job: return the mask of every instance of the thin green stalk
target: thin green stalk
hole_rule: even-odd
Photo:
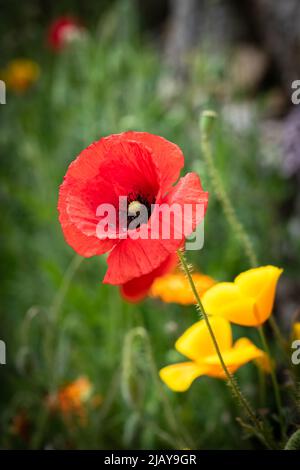
[[[70,286],[72,280],[74,276],[82,262],[84,258],[76,254],[72,259],[63,276],[61,284],[53,300],[52,304],[49,309],[50,314],[49,319],[50,324],[46,331],[45,342],[45,355],[48,360],[50,368],[55,368],[53,361],[54,344],[53,343],[55,336],[55,329],[60,312],[66,295]]]
[[[233,205],[223,185],[223,183],[219,173],[214,163],[210,138],[211,133],[214,121],[218,115],[212,111],[204,111],[201,120],[201,145],[202,153],[206,163],[214,191],[223,208],[223,210],[228,222],[241,245],[243,246],[251,268],[254,268],[258,266],[258,259],[251,239],[247,233],[243,225],[239,220]],[[285,341],[282,335],[274,317],[270,317],[269,322],[275,336],[278,340],[282,348],[285,349]]]
[[[145,351],[147,355],[149,368],[161,400],[166,420],[172,432],[177,439],[177,447],[182,448],[191,448],[191,439],[186,439],[187,433],[178,419],[169,401],[168,397],[165,393],[161,383],[153,353],[150,339],[146,329],[141,326],[133,329],[127,334],[125,338],[123,358],[123,384],[130,381],[128,376],[131,368],[131,351],[133,340],[136,338],[141,338],[144,343]]]
[[[46,331],[44,346],[45,355],[49,370],[50,370],[49,383],[50,388],[53,383],[53,379],[55,375],[56,367],[54,359],[53,361],[55,333],[55,329],[61,308],[66,295],[70,286],[71,282],[81,263],[84,258],[83,258],[76,254],[73,258],[65,272],[59,289],[58,290],[49,309],[50,313],[50,324]],[[39,418],[40,423],[35,434],[33,436],[31,446],[34,449],[40,447],[48,420],[50,410],[44,409]]]
[[[282,438],[286,439],[286,429],[284,416],[282,410],[282,402],[278,383],[273,366],[271,364],[271,378],[273,386],[276,404],[278,412],[280,424]],[[271,357],[270,350],[270,349],[263,329],[261,325],[258,329],[258,330],[261,340],[264,349],[269,357]]]
[[[259,386],[259,400],[260,406],[262,409],[265,405],[266,397],[266,386],[265,373],[261,367],[257,367],[258,372]]]
[[[64,274],[61,285],[55,296],[52,304],[50,308],[51,315],[51,319],[53,322],[56,320],[59,313],[65,297],[69,288],[71,282],[74,276],[82,262],[84,258],[76,254],[71,261]]]
[[[273,316],[272,315],[269,319],[269,323],[272,329],[274,335],[281,347],[284,353],[288,360],[288,362],[290,362],[290,358],[288,354],[287,353],[287,344],[285,339],[282,335],[278,326],[278,325]]]
[[[234,377],[228,369],[225,363],[216,338],[210,323],[209,318],[203,306],[198,292],[195,285],[187,262],[183,253],[179,249],[177,252],[183,268],[187,277],[197,303],[198,308],[202,319],[204,319],[219,359],[223,370],[233,394],[252,422],[256,429],[258,435],[268,448],[272,448],[273,447],[269,440],[268,436],[266,435],[262,424],[256,416],[250,405],[240,390]]]
[[[245,252],[249,260],[252,267],[254,267],[258,265],[257,257],[250,238],[238,218],[234,208],[223,185],[220,175],[214,163],[210,138],[211,129],[213,121],[216,117],[216,113],[207,111],[203,113],[201,121],[201,145],[202,153],[206,163],[209,173],[214,192],[222,205],[224,212],[229,224],[233,229],[235,235],[242,246],[244,246]]]
[[[214,190],[223,208],[223,210],[228,222],[241,245],[243,246],[251,267],[258,267],[258,259],[251,240],[243,226],[239,220],[234,207],[224,187],[219,173],[214,163],[214,162],[210,137],[213,125],[217,115],[211,111],[207,111],[203,113],[201,120],[201,147],[203,156],[206,162]],[[281,400],[280,395],[278,382],[273,369],[272,372],[272,381],[281,424],[282,431],[284,436]],[[263,347],[267,354],[269,355],[270,350],[262,327],[259,327],[259,333],[262,341]],[[275,329],[274,333],[280,336],[281,340],[280,343],[282,343],[282,337],[274,318],[272,318],[271,326]]]

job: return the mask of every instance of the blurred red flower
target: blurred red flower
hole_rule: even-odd
[[[104,280],[107,284],[122,285],[123,296],[137,300],[148,291],[154,278],[167,272],[174,263],[174,257],[170,257],[183,245],[185,237],[189,236],[204,216],[208,200],[208,194],[203,191],[199,177],[194,173],[188,173],[173,186],[178,178],[184,163],[184,157],[179,147],[163,138],[149,133],[131,131],[102,138],[85,149],[70,165],[60,188],[58,206],[59,218],[66,241],[77,253],[85,257],[109,253],[107,260],[108,268]],[[116,209],[119,220],[110,222],[108,232],[98,226],[108,217],[98,207],[111,206]],[[182,219],[179,224],[172,216],[165,222],[160,207],[170,208],[175,206],[182,211]],[[146,207],[146,219],[134,229],[130,228],[134,218],[131,211],[136,208],[138,213],[141,206]],[[120,210],[120,198],[125,197],[127,204],[125,208],[126,225],[120,229],[120,220],[123,216]],[[163,233],[168,222],[170,234],[166,237]],[[159,224],[159,231],[153,236],[155,224]],[[200,205],[203,211],[197,211]],[[191,210],[185,211],[187,205]]]
[[[48,32],[48,44],[54,51],[58,51],[78,37],[80,37],[84,29],[77,19],[71,16],[63,16],[54,20],[50,25]]]

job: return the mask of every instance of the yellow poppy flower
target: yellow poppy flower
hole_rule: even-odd
[[[242,273],[235,278],[234,282],[223,282],[214,286],[203,295],[202,302],[207,313],[211,315],[215,315],[223,317],[236,324],[247,326],[258,326],[264,323],[270,316],[272,312],[277,284],[279,278],[283,270],[273,266],[264,266],[257,268],[251,269]]]
[[[182,272],[174,272],[155,279],[150,292],[151,297],[159,298],[167,303],[175,303],[185,305],[195,304],[195,299],[187,278]],[[201,296],[211,287],[217,282],[209,276],[199,273],[194,273],[192,276],[197,290]]]
[[[190,327],[185,332],[177,341],[175,345],[176,350],[187,357],[191,361],[174,364],[165,367],[160,370],[160,377],[172,391],[183,392],[187,390],[195,379],[203,375],[224,379],[225,376],[205,321],[201,320]],[[252,360],[256,360],[260,361],[260,365],[268,370],[269,366],[269,360],[265,353],[254,345],[248,338],[241,338],[233,344],[232,333],[230,324],[226,319],[219,317],[211,317],[210,322],[225,363],[229,371],[233,373],[240,367]]]
[[[296,322],[295,324],[294,322],[293,329],[293,339],[298,340],[300,340],[300,322]]]
[[[23,93],[32,85],[36,82],[40,74],[40,69],[37,63],[31,60],[27,59],[15,59],[8,63],[6,67],[1,74],[1,76],[6,84],[7,88],[8,88],[18,93]]]

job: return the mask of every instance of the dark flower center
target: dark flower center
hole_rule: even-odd
[[[152,209],[152,205],[155,201],[155,197],[148,196],[146,197],[140,194],[130,194],[127,199],[127,228],[139,228],[143,224],[147,223],[151,215]],[[135,224],[134,221],[135,219],[137,219]]]

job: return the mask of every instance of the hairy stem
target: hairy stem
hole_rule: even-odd
[[[202,319],[204,319],[219,359],[226,378],[234,396],[240,405],[252,422],[255,427],[257,434],[268,448],[272,448],[273,447],[269,440],[269,439],[264,430],[263,424],[260,421],[256,416],[254,411],[252,410],[251,406],[243,395],[234,377],[228,369],[225,363],[216,338],[210,323],[209,318],[203,306],[198,292],[194,283],[190,269],[183,253],[179,249],[177,252],[182,265],[182,267],[188,279],[191,288],[197,303],[198,308]]]
[[[215,193],[222,207],[230,227],[240,243],[244,247],[244,251],[249,261],[250,266],[253,268],[258,266],[258,259],[251,239],[248,235],[243,225],[238,218],[234,207],[225,189],[221,178],[214,161],[210,137],[213,125],[217,115],[211,111],[206,111],[202,114],[201,121],[201,145],[202,153],[207,165],[208,170]],[[278,382],[274,371],[272,368],[272,382],[281,425],[282,434],[284,437],[284,424],[281,400]],[[276,337],[280,336],[280,345],[284,344],[284,340],[273,316],[270,323]],[[264,350],[269,355],[270,351],[263,328],[261,325],[259,332]]]
[[[258,259],[251,239],[248,235],[243,225],[239,220],[233,205],[223,185],[222,180],[214,162],[212,148],[210,139],[213,123],[217,116],[213,111],[204,111],[201,120],[201,148],[203,156],[205,160],[211,181],[214,191],[222,207],[230,227],[240,243],[244,248],[245,253],[249,261],[250,267],[254,268],[258,266]],[[275,336],[283,347],[285,347],[285,341],[282,335],[274,317],[270,317],[269,322]]]

